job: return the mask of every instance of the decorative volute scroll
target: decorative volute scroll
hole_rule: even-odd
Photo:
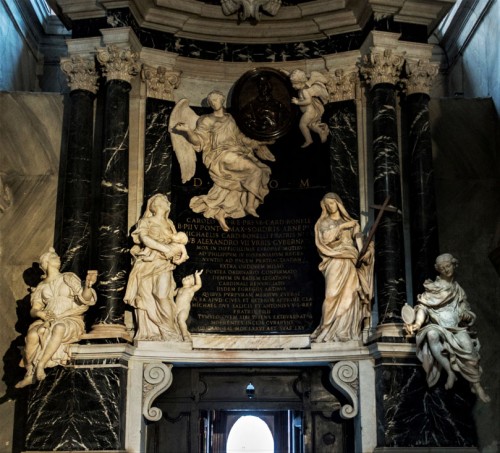
[[[102,66],[103,64],[103,75],[109,80],[122,80],[130,83],[133,77],[139,73],[140,67],[140,63],[138,63],[138,53],[133,51],[129,48],[120,48],[115,45],[111,45],[104,49],[97,49],[97,59]]]
[[[358,364],[352,361],[340,361],[331,366],[330,376],[329,376],[331,384],[345,396],[348,400],[348,404],[346,404],[341,407],[340,414],[343,419],[353,419],[358,413],[359,408],[358,397],[359,382],[358,377]]]
[[[85,90],[95,94],[97,93],[98,84],[97,83],[98,75],[95,68],[95,62],[94,58],[84,58],[79,55],[75,55],[68,58],[62,58],[60,64],[62,71],[66,74],[71,91],[78,90]]]
[[[371,47],[369,54],[363,56],[360,66],[361,75],[365,78],[372,88],[377,85],[385,83],[395,85],[399,82],[400,75],[404,62],[404,53],[396,53],[390,48],[383,49]]]
[[[238,17],[240,21],[244,21],[248,19],[253,19],[260,22],[261,14],[261,10],[273,16],[277,14],[281,6],[281,0],[221,0],[221,4],[222,10],[225,15],[231,15],[238,12]]]
[[[141,79],[146,85],[147,97],[170,101],[174,100],[173,92],[179,85],[181,72],[177,71],[168,71],[164,66],[153,67],[143,64],[141,72]]]
[[[172,369],[173,365],[160,362],[156,362],[152,363],[144,364],[143,397],[142,412],[145,418],[150,421],[157,421],[161,419],[162,415],[161,409],[152,406],[153,402],[158,396],[169,388],[173,380]]]
[[[431,62],[427,59],[411,60],[408,59],[405,66],[407,75],[406,81],[406,94],[409,95],[418,93],[429,94],[434,80],[439,71],[439,64]]]
[[[358,76],[359,70],[345,70],[341,68],[338,68],[327,74],[328,81],[326,85],[329,95],[329,102],[337,102],[355,99],[356,97],[356,86],[359,79]]]

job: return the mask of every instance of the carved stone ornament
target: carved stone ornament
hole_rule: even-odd
[[[172,369],[173,365],[157,362],[144,365],[143,398],[143,402],[142,413],[145,418],[150,421],[157,421],[161,419],[162,415],[161,409],[152,406],[154,400],[171,386],[173,380]]]
[[[62,71],[66,74],[71,91],[78,90],[86,90],[96,95],[98,86],[97,83],[98,75],[95,68],[95,62],[94,58],[84,58],[78,54],[69,58],[62,58],[60,64]]]
[[[139,73],[140,67],[140,63],[137,62],[138,58],[138,54],[130,49],[123,49],[113,45],[105,49],[97,49],[97,59],[103,67],[103,73],[108,80],[122,80],[130,83],[133,77]]]
[[[343,69],[339,68],[327,74],[327,80],[326,87],[328,91],[330,102],[337,102],[355,99],[356,95],[356,85],[358,81],[358,70],[346,71]]]
[[[12,192],[10,188],[3,182],[2,177],[0,174],[0,214],[1,214],[8,210],[12,205]]]
[[[343,419],[353,419],[358,413],[359,408],[358,397],[358,390],[359,386],[358,377],[358,368],[357,364],[351,361],[341,361],[331,366],[331,371],[329,376],[331,384],[347,398],[349,404],[346,404],[341,407],[340,414]]]
[[[141,78],[146,85],[147,93],[147,97],[172,101],[174,101],[173,92],[179,85],[181,72],[175,71],[169,71],[164,67],[160,66],[156,68],[143,64],[141,72]]]
[[[367,55],[364,55],[360,66],[360,73],[370,85],[372,88],[377,85],[385,83],[388,84],[396,85],[399,81],[400,74],[404,63],[404,54],[400,54],[394,53],[392,49],[379,49],[371,48],[371,53]]]
[[[248,19],[253,19],[260,22],[261,16],[261,10],[275,17],[281,6],[281,0],[221,0],[221,4],[222,10],[225,15],[231,15],[238,12],[238,18],[240,21],[244,21]]]
[[[406,94],[409,95],[419,93],[429,94],[434,80],[439,71],[439,64],[430,62],[429,60],[424,60],[410,61],[406,60],[406,67],[407,79],[405,80],[406,90]]]

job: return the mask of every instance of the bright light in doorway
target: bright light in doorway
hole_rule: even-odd
[[[274,453],[274,442],[272,434],[266,423],[260,418],[253,416],[241,416],[236,422],[229,433],[227,443],[227,453]]]

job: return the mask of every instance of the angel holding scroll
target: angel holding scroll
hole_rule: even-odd
[[[258,217],[256,210],[269,192],[268,184],[270,179],[271,169],[259,159],[271,161],[276,160],[265,143],[250,139],[241,132],[232,116],[224,111],[225,96],[220,91],[213,91],[206,97],[214,112],[199,117],[189,106],[187,98],[180,100],[173,110],[170,118],[169,125],[173,147],[181,169],[182,183],[188,182],[194,175],[196,164],[196,152],[201,151],[203,161],[213,182],[213,186],[206,195],[194,196],[190,201],[190,208],[197,213],[201,213],[207,218],[215,218],[225,232],[229,230],[225,218],[240,218],[250,215]]]

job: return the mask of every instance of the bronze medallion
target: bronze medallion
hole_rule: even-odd
[[[287,134],[291,128],[296,114],[296,109],[292,109],[291,97],[295,95],[287,75],[277,70],[269,68],[257,68],[247,72],[236,82],[231,98],[231,111],[239,127],[244,134],[253,139],[262,141],[275,140]]]

